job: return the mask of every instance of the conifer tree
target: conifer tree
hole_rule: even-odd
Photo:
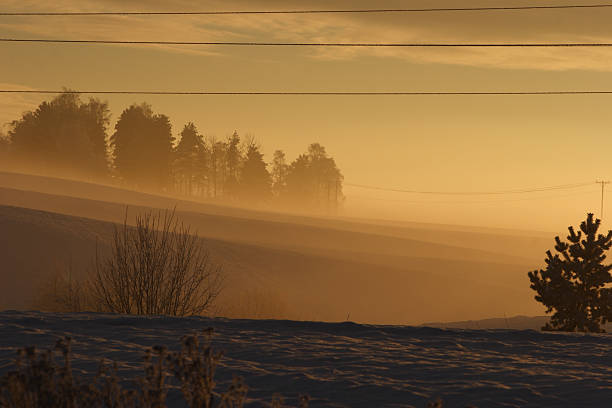
[[[547,251],[546,268],[528,273],[532,289],[537,292],[535,299],[547,307],[547,313],[555,312],[543,330],[594,332],[604,332],[603,325],[612,320],[612,288],[608,286],[612,281],[612,265],[605,265],[606,252],[612,245],[612,231],[608,231],[607,235],[597,234],[601,221],[589,213],[586,220],[581,223],[580,231],[576,232],[572,226],[568,227],[569,233],[566,242],[562,242],[559,237],[555,237],[557,254],[553,255],[551,251]]]
[[[181,133],[181,138],[174,152],[174,158],[173,167],[178,190],[188,195],[192,195],[199,179],[200,168],[202,157],[200,151],[204,148],[202,137],[198,132],[196,126],[190,122],[184,128]]]
[[[226,143],[225,156],[225,163],[224,194],[230,197],[235,196],[238,188],[240,167],[242,163],[242,157],[239,146],[240,144],[240,138],[236,130],[228,139]]]
[[[267,170],[267,166],[263,159],[263,155],[260,151],[259,147],[254,141],[247,143],[245,157],[241,172],[240,185],[240,190],[241,196],[249,201],[256,203],[266,201],[271,195],[271,176]]]
[[[281,150],[275,150],[272,163],[272,191],[276,197],[280,196],[285,192],[287,184],[287,178],[289,167],[286,161],[286,157],[285,153]]]
[[[287,195],[290,201],[293,201],[293,203],[304,207],[312,207],[314,203],[313,197],[315,196],[316,188],[312,175],[309,156],[305,154],[301,154],[290,164],[287,176]]]
[[[4,164],[8,159],[9,151],[10,147],[10,143],[9,139],[5,135],[0,132],[0,161],[1,159]]]
[[[314,209],[319,209],[335,210],[343,200],[342,186],[343,177],[333,158],[328,156],[324,147],[316,142],[308,146],[308,152],[299,156],[287,169],[286,182],[286,197],[298,205]]]
[[[225,164],[226,148],[225,143],[216,140],[216,138],[212,137],[209,142],[209,149],[210,153],[209,157],[210,187],[210,194],[213,198],[217,198],[223,194],[223,190],[225,171]]]
[[[198,190],[198,194],[202,196],[210,196],[210,173],[211,159],[210,161],[211,154],[210,150],[207,145],[203,140],[197,152],[195,163],[195,180]]]

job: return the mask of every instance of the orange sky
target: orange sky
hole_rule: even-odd
[[[609,156],[612,151],[612,96],[292,97],[255,96],[133,97],[108,97],[115,119],[128,104],[147,100],[156,111],[170,115],[176,134],[187,121],[193,121],[205,135],[226,136],[235,130],[255,136],[263,145],[268,161],[274,148],[284,149],[291,159],[315,141],[324,144],[343,170],[347,182],[396,188],[445,191],[473,191],[506,190],[594,181],[598,178],[612,178]],[[612,49],[348,49],[204,47],[139,47],[91,45],[0,44],[0,49],[0,88],[132,90],[295,91],[427,91],[564,90],[597,89],[612,90]],[[612,41],[612,9],[585,10],[377,15],[212,16],[182,17],[0,17],[0,37],[142,40],[227,41],[460,42],[545,42]],[[550,193],[485,197],[425,196],[346,188],[346,214],[421,221],[563,231],[568,224],[577,224],[587,210],[599,213],[599,189],[594,183],[590,187]],[[2,8],[7,11],[91,11],[363,8],[432,7],[432,1],[196,1],[125,1],[59,0],[43,6],[38,1],[4,0]],[[37,96],[0,96],[0,123],[6,123],[43,100]],[[496,1],[461,1],[461,7],[501,5]],[[510,1],[506,4],[560,4],[556,1]],[[456,1],[435,1],[435,7],[458,6]],[[593,3],[573,0],[572,4]]]

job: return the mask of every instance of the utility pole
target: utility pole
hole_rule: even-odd
[[[609,181],[596,181],[597,184],[601,184],[601,189],[602,187],[601,194],[601,214],[600,216],[603,221],[603,217],[604,199],[604,195],[605,185],[612,183]]]

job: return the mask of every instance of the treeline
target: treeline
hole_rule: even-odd
[[[342,186],[343,177],[333,158],[328,155],[324,147],[317,143],[310,144],[306,152],[289,163],[283,150],[276,150],[271,163],[266,163],[260,146],[252,137],[241,138],[237,132],[224,139],[205,137],[191,121],[184,126],[176,140],[173,135],[169,117],[155,112],[149,104],[133,105],[123,111],[115,124],[113,133],[109,134],[111,119],[108,104],[92,97],[85,103],[78,94],[67,91],[51,100],[43,102],[34,111],[24,113],[20,119],[11,122],[6,138],[0,138],[0,155],[15,165],[25,166],[30,170],[46,174],[77,176],[92,180],[114,180],[135,189],[178,193],[183,195],[241,203],[268,203],[291,204],[312,208],[336,208],[343,200]]]

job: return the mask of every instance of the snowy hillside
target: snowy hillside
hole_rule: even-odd
[[[470,330],[358,325],[353,323],[331,323],[210,319],[200,318],[130,317],[94,314],[47,314],[35,312],[0,312],[0,375],[11,369],[16,348],[26,345],[50,348],[58,336],[70,336],[74,339],[75,369],[93,373],[102,357],[120,362],[120,375],[125,378],[140,374],[143,352],[147,347],[164,344],[173,349],[178,349],[180,337],[210,327],[215,328],[214,347],[226,353],[218,377],[222,383],[228,382],[233,374],[242,376],[249,387],[250,406],[260,406],[275,393],[283,394],[287,403],[295,405],[298,394],[305,393],[312,397],[311,407],[424,407],[427,401],[440,397],[446,407],[464,407],[470,404],[479,407],[609,407],[612,399],[612,335],[555,334],[510,330]]]

